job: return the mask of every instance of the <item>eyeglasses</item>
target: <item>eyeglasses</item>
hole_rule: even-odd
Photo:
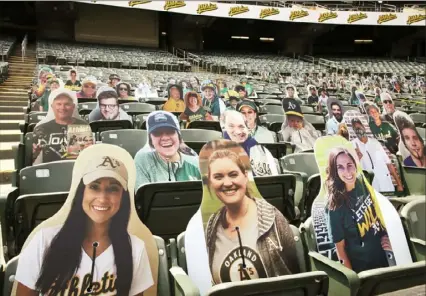
[[[109,109],[114,109],[119,105],[111,104],[100,104],[100,108],[104,110],[108,108]]]
[[[127,91],[127,88],[119,88],[119,91]]]
[[[384,100],[383,103],[384,104],[392,104],[392,101],[388,100]]]

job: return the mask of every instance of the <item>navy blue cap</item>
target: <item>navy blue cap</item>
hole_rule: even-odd
[[[159,112],[149,116],[148,121],[148,126],[149,128],[148,133],[150,134],[159,128],[166,127],[171,128],[179,132],[179,127],[177,126],[172,114],[171,115],[166,113],[167,112]]]

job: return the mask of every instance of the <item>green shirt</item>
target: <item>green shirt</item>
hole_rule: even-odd
[[[42,106],[44,112],[47,112],[49,108],[48,98],[49,98],[51,92],[50,89],[46,89],[41,98],[40,99],[40,106]]]
[[[381,237],[388,234],[378,217],[372,198],[366,187],[358,180],[354,189],[348,193],[349,201],[349,206],[344,201],[342,205],[334,210],[326,209],[328,234],[330,234],[330,238],[333,243],[337,243],[343,240],[345,241],[345,250],[355,272],[359,272],[376,268],[389,266],[385,252],[382,248],[381,243]]]
[[[381,141],[384,141],[386,146],[391,153],[396,153],[398,150],[398,134],[396,130],[388,122],[382,121],[380,126],[377,126],[375,122],[372,120],[369,121],[369,126],[375,138]]]
[[[136,190],[142,185],[149,183],[156,182],[179,181],[201,180],[201,175],[199,169],[198,157],[180,153],[181,158],[180,162],[173,162],[167,163],[162,159],[158,155],[155,151],[144,151],[140,150],[135,156],[136,172]]]

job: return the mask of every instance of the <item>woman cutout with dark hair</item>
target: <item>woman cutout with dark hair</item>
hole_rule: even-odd
[[[393,255],[387,232],[383,223],[377,213],[374,202],[368,189],[362,178],[358,177],[356,160],[349,151],[343,148],[335,148],[329,153],[328,166],[326,172],[327,175],[325,184],[327,189],[328,199],[326,207],[327,222],[327,226],[331,241],[335,244],[338,258],[342,264],[356,272],[359,272],[371,269],[389,266],[388,259],[392,259]]]
[[[144,242],[134,235],[129,235],[127,229],[130,215],[131,203],[127,185],[128,179],[127,170],[122,162],[112,157],[95,157],[88,165],[76,190],[68,216],[63,225],[43,228],[37,232],[21,253],[16,275],[17,287],[17,295],[21,296],[32,295],[91,295],[142,295],[145,290],[154,284]]]

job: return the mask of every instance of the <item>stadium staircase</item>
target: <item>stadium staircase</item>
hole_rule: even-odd
[[[19,125],[24,122],[24,115],[27,111],[29,99],[28,91],[33,78],[36,67],[36,54],[35,43],[27,46],[25,59],[22,59],[21,46],[17,45],[8,60],[9,66],[9,77],[4,83],[0,85],[0,195],[6,194],[11,188],[11,177],[15,169],[14,162],[14,156],[12,152],[12,145],[18,144],[22,136]]]

